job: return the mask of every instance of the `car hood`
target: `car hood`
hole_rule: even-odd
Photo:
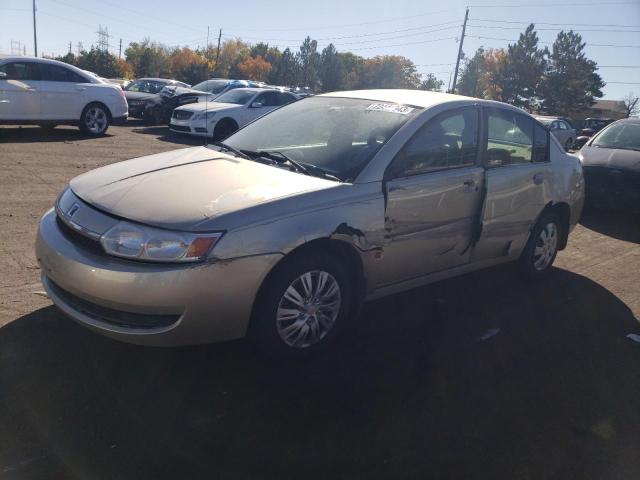
[[[209,93],[207,92],[191,89],[193,88],[181,87],[172,85],[165,87],[161,90],[160,95],[164,96],[171,97],[177,96],[185,94],[202,95],[209,95]]]
[[[158,95],[144,92],[142,92],[124,91],[125,95],[126,98],[128,102],[134,100],[150,100],[158,97]]]
[[[201,102],[190,104],[187,106],[179,107],[178,110],[185,110],[193,112],[215,111],[231,109],[241,107],[242,105],[233,104],[227,103],[220,103],[213,101],[215,102]]]
[[[212,220],[225,214],[236,212],[284,197],[333,187],[337,183],[324,179],[301,175],[290,171],[231,156],[205,147],[193,147],[139,158],[102,167],[74,178],[70,183],[70,188],[79,198],[100,210],[113,215],[149,225],[179,230],[200,231],[209,229]]]
[[[590,166],[605,167],[640,172],[640,151],[605,148],[599,147],[585,146],[580,152],[582,159],[583,166]]]

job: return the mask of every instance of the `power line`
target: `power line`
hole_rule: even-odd
[[[608,85],[609,84],[614,84],[631,85],[640,85],[640,82],[626,82],[612,81],[614,82],[608,81],[610,82],[604,82]]]
[[[480,21],[492,23],[498,23],[517,24],[528,25],[532,23],[535,25],[541,25],[564,26],[576,26],[599,27],[608,27],[631,28],[640,28],[640,25],[632,25],[610,24],[596,24],[574,23],[563,22],[563,23],[540,22],[532,21],[517,21],[501,20],[487,19],[473,18],[472,20],[476,21]]]
[[[640,33],[640,30],[624,30],[602,29],[582,29],[577,33],[586,32],[598,32],[621,33]],[[487,25],[469,25],[470,27],[488,29],[513,30],[520,30],[523,28],[521,27],[491,26]],[[536,27],[535,30],[538,31],[556,31],[560,29],[556,28],[540,28]]]
[[[523,8],[530,7],[528,8],[551,7],[570,7],[574,6],[599,7],[611,5],[632,5],[637,4],[636,2],[626,1],[621,1],[619,2],[610,2],[604,3],[600,2],[596,3],[541,3],[534,2],[525,4],[521,4],[479,5],[470,4],[469,7],[474,8]]]
[[[630,45],[608,44],[599,44],[591,43],[587,42],[586,45],[593,47],[601,47],[624,48],[640,48],[640,45]],[[469,37],[479,39],[493,40],[511,42],[517,42],[517,39],[509,39],[493,37],[480,36],[470,35],[466,35]],[[552,42],[548,42],[540,41],[539,43],[547,45],[552,45]]]

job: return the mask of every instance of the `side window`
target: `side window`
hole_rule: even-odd
[[[534,123],[534,141],[533,162],[545,162],[549,160],[549,133],[547,129],[543,126],[537,123]]]
[[[532,159],[533,141],[533,118],[505,109],[489,109],[486,113],[487,137],[487,149],[485,153],[485,161],[488,167],[530,163]]]
[[[558,121],[558,123],[560,130],[568,130],[569,128],[567,124],[563,121]]]
[[[285,105],[295,100],[294,96],[290,94],[281,92],[277,92],[277,105]]]
[[[440,114],[426,124],[413,136],[396,156],[390,168],[391,178],[404,177],[450,168],[469,166],[474,165],[478,150],[479,120],[479,113],[476,107],[460,109]]]
[[[78,77],[75,73],[63,67],[55,65],[48,65],[44,64],[40,66],[41,76],[41,80],[45,81],[62,82],[76,82],[75,78]]]
[[[14,62],[3,65],[0,69],[6,74],[5,80],[39,80],[39,73],[37,65],[35,63],[25,62]]]
[[[276,92],[265,92],[257,97],[255,101],[260,103],[265,107],[278,105]]]

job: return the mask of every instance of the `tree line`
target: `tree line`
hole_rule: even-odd
[[[265,43],[250,44],[238,38],[225,40],[218,51],[215,47],[193,49],[186,47],[171,48],[148,39],[130,44],[125,51],[125,59],[120,59],[108,52],[94,48],[83,50],[77,55],[70,53],[58,59],[109,78],[162,77],[173,78],[191,84],[213,77],[250,79],[280,85],[309,87],[317,92],[341,90],[379,88],[405,88],[442,91],[444,83],[433,74],[420,75],[413,61],[400,55],[386,55],[367,58],[348,52],[339,52],[332,43],[320,51],[317,41],[307,36],[296,52],[288,48],[283,50]],[[592,105],[595,98],[602,97],[603,82],[597,71],[597,64],[586,57],[581,36],[573,31],[560,31],[551,49],[540,47],[535,27],[532,23],[520,36],[518,41],[504,49],[478,49],[473,56],[463,57],[461,73],[456,89],[459,94],[507,102],[527,110],[570,116]]]

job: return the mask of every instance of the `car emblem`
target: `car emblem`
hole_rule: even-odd
[[[74,203],[69,209],[66,214],[67,218],[71,218],[76,214],[80,207],[80,205],[76,203]]]

